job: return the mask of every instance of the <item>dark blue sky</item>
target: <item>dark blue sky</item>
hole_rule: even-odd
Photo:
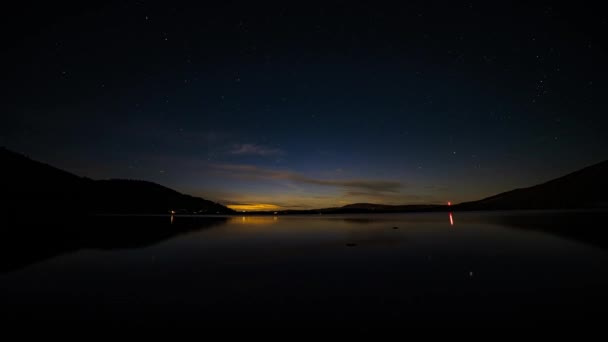
[[[133,178],[149,180],[226,204],[267,204],[256,208],[302,208],[334,206],[357,202],[402,204],[473,200],[513,188],[532,185],[606,159],[608,146],[606,108],[606,38],[600,33],[608,29],[608,18],[595,8],[501,4],[474,1],[412,2],[395,8],[339,2],[282,6],[232,2],[212,5],[136,1],[73,6],[57,4],[18,8],[3,15],[10,35],[4,45],[7,71],[2,83],[4,98],[0,145],[76,173],[93,178]]]

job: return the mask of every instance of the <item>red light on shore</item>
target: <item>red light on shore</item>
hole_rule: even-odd
[[[449,207],[450,205],[451,207],[451,202],[450,201],[447,202]]]

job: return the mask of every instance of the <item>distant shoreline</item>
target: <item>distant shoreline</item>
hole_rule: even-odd
[[[144,213],[122,214],[90,214],[85,216],[96,217],[172,217],[199,217],[203,218],[208,217],[230,217],[253,216],[312,216],[335,215],[375,215],[398,214],[412,214],[435,213],[448,213],[452,212],[469,213],[514,213],[518,212],[525,213],[579,213],[583,212],[596,213],[608,212],[608,208],[569,208],[567,209],[495,209],[475,210],[471,209],[420,211],[406,211],[400,212],[394,211],[346,212],[289,212],[276,212],[278,213],[263,211],[241,212],[225,214],[189,214],[185,213],[167,214],[148,214]]]

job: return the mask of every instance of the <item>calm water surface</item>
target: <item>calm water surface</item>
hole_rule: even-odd
[[[589,324],[607,317],[608,253],[603,224],[608,214],[595,212],[524,212],[518,213],[454,213],[452,217],[447,213],[325,216],[261,216],[212,218],[172,217],[120,217],[92,219],[78,223],[58,237],[49,238],[49,232],[38,234],[38,228],[28,227],[28,233],[10,233],[4,241],[4,267],[0,275],[0,300],[4,312],[10,312],[14,321],[61,320],[105,321],[115,324],[147,324],[153,321],[176,324],[194,324],[198,326],[295,325],[405,326],[482,324],[508,326],[560,321]],[[92,226],[97,235],[91,236],[81,234]]]

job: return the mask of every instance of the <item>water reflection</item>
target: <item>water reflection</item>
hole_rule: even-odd
[[[4,229],[0,241],[0,273],[15,270],[40,261],[84,249],[98,249],[105,250],[124,249],[148,247],[181,235],[224,224],[228,221],[226,217],[192,217],[182,216],[176,217],[172,215],[168,223],[165,216],[100,216],[68,220],[61,224],[48,226],[30,225],[16,225]]]
[[[493,213],[489,212],[476,214],[476,220],[478,221],[496,224],[506,227],[529,231],[540,232],[557,236],[570,240],[581,242],[608,250],[608,232],[602,223],[608,221],[608,212],[604,210],[598,210],[596,211],[524,211],[502,212]]]
[[[379,219],[369,218],[343,218],[342,220],[345,222],[349,223],[358,224],[369,224],[378,222],[382,222],[383,221]],[[330,219],[332,218],[328,218],[328,220]]]
[[[392,244],[408,234],[431,234],[436,228],[444,225],[445,213],[422,213],[412,214],[309,216],[280,216],[189,217],[176,215],[152,217],[101,217],[75,218],[59,223],[44,225],[15,225],[3,229],[0,241],[0,273],[20,268],[49,258],[83,249],[114,249],[147,247],[187,233],[225,224],[237,229],[218,230],[216,236],[234,237],[236,232],[246,232],[261,241],[277,234],[290,237],[302,242],[307,239],[316,239],[326,235],[347,233],[352,241],[381,241],[385,244]],[[459,229],[467,230],[473,225],[484,224],[544,233],[608,249],[608,233],[600,223],[608,220],[608,212],[499,212],[469,213],[461,212],[459,218]],[[448,220],[450,227],[455,227],[455,214],[449,211]],[[394,227],[405,228],[395,232]]]
[[[283,323],[334,322],[367,327],[378,322],[392,327],[422,322],[440,326],[453,321],[466,326],[472,322],[506,324],[515,319],[535,323],[537,319],[603,318],[608,302],[605,289],[608,284],[608,254],[595,248],[536,232],[539,226],[549,232],[568,231],[572,234],[593,236],[606,231],[601,224],[607,215],[551,213],[448,213],[449,226],[445,225],[445,212],[412,214],[309,216],[235,216],[223,218],[191,218],[178,215],[167,221],[167,217],[89,218],[65,227],[19,227],[3,230],[0,241],[0,265],[21,260],[21,265],[82,249],[113,249],[109,251],[82,251],[18,272],[0,275],[0,300],[5,310],[14,316],[47,320],[51,317],[67,321],[82,318],[148,322],[152,320],[204,323],[211,325],[254,323],[258,325],[279,326]],[[455,214],[459,215],[459,230],[450,229],[455,223]],[[511,228],[531,228],[535,233]],[[114,251],[118,248],[131,248],[127,251]],[[202,230],[213,226],[219,229]]]
[[[276,223],[280,220],[277,216],[243,216],[241,217],[229,217],[229,223],[237,223],[243,225],[268,225]]]

